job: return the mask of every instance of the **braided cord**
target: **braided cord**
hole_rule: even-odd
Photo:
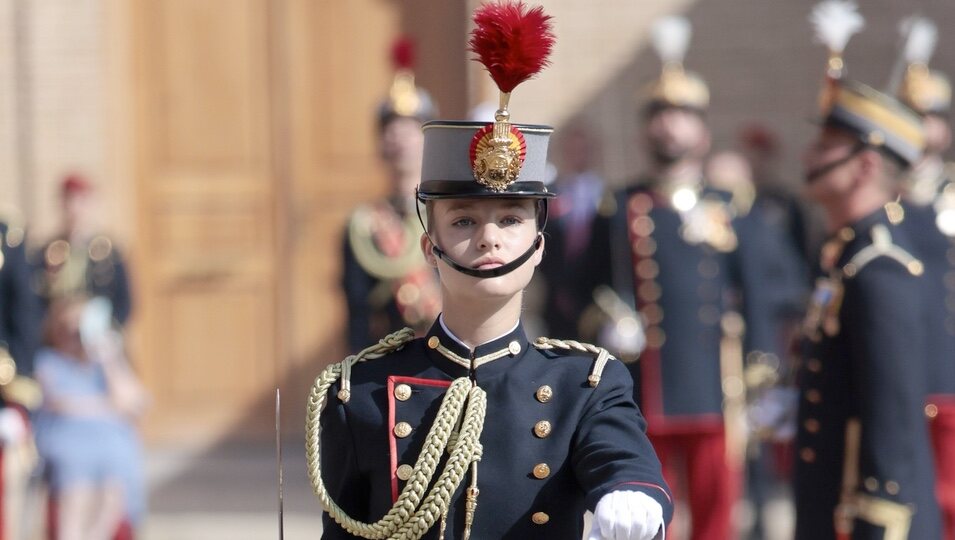
[[[443,398],[435,421],[426,437],[423,450],[413,468],[413,473],[395,503],[386,515],[375,523],[360,522],[350,516],[333,501],[322,480],[320,447],[321,427],[319,419],[327,403],[327,392],[337,379],[342,378],[342,400],[347,402],[349,395],[346,387],[352,366],[356,363],[379,357],[399,348],[413,338],[413,331],[407,328],[385,337],[377,344],[326,368],[315,380],[308,399],[306,425],[306,454],[308,473],[315,493],[331,517],[350,534],[369,539],[418,540],[447,512],[452,496],[462,481],[470,463],[480,460],[482,451],[479,440],[483,427],[486,408],[486,393],[464,377],[454,380]],[[419,505],[462,414],[463,422],[451,445],[451,454],[435,485],[428,493],[423,503]]]
[[[574,340],[562,340],[544,337],[538,337],[533,345],[538,349],[546,350],[551,349],[558,349],[582,352],[597,356],[593,367],[588,379],[591,387],[596,387],[600,382],[604,368],[609,361],[615,358],[605,349],[591,344],[579,342]]]

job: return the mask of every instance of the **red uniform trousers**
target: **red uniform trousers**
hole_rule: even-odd
[[[693,540],[726,540],[732,537],[732,510],[739,493],[741,471],[727,462],[725,432],[720,430],[697,433],[660,434],[647,433],[660,459],[665,479],[676,499],[687,501],[691,515],[691,530],[689,536],[676,529],[677,518],[673,520],[667,530],[666,536],[668,540],[679,540],[686,538]]]
[[[937,414],[930,420],[930,433],[935,456],[936,474],[936,493],[943,516],[945,540],[955,540],[955,398],[950,397],[945,400],[932,401],[937,409]]]

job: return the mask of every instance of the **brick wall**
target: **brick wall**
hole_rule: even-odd
[[[34,242],[52,234],[57,226],[59,180],[66,171],[81,171],[102,186],[104,215],[112,215],[116,204],[110,196],[110,179],[104,177],[105,113],[108,96],[104,95],[105,67],[103,6],[101,0],[46,0],[40,1],[4,0],[0,5],[0,152],[0,186],[5,204],[11,201],[29,218]]]

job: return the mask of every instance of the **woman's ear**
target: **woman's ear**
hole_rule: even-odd
[[[545,248],[546,239],[545,235],[541,232],[539,232],[540,244],[534,253],[532,257],[534,262],[534,267],[538,266],[541,262],[544,254]]]
[[[432,267],[437,267],[437,259],[433,252],[434,245],[427,233],[422,233],[420,240],[420,247],[423,254],[428,265]]]

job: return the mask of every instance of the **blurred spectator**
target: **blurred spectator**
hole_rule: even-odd
[[[115,320],[122,328],[127,322],[132,312],[132,299],[127,269],[122,256],[115,244],[108,236],[99,233],[95,219],[99,210],[95,187],[83,175],[71,174],[65,177],[61,185],[62,227],[60,234],[48,243],[41,252],[40,270],[37,280],[38,289],[45,298],[48,304],[57,298],[75,295],[99,296],[109,300]]]
[[[344,237],[342,282],[346,297],[348,313],[348,344],[351,351],[356,352],[374,343],[382,336],[406,326],[425,332],[440,311],[439,290],[434,270],[426,265],[419,243],[423,231],[415,212],[415,189],[421,177],[423,146],[422,123],[434,117],[436,110],[428,93],[414,84],[410,43],[403,40],[396,43],[393,52],[397,73],[388,95],[380,105],[377,113],[379,153],[386,172],[390,191],[387,197],[360,206],[353,211],[348,221]]]
[[[15,361],[17,370],[20,374],[31,375],[33,359],[38,343],[41,317],[39,300],[30,287],[30,272],[25,253],[25,230],[21,223],[0,217],[0,357]]]
[[[26,378],[33,374],[33,359],[38,343],[41,312],[40,302],[30,286],[30,273],[25,254],[25,230],[21,222],[11,214],[0,218],[0,466],[2,470],[0,488],[0,539],[24,538],[22,529],[26,526],[23,519],[28,481],[35,469],[36,455],[29,432],[26,410],[20,405],[28,407],[36,404],[37,396],[35,385]]]
[[[44,395],[44,401],[36,416],[37,447],[45,464],[55,508],[58,540],[107,540],[113,538],[127,519],[135,527],[146,510],[140,444],[135,422],[143,412],[146,404],[145,392],[126,362],[119,334],[110,329],[108,306],[103,300],[87,300],[78,296],[54,300],[48,313],[44,330],[45,347],[40,350],[36,359],[36,375]]]
[[[750,123],[740,130],[738,138],[740,150],[752,167],[752,177],[755,189],[754,205],[759,206],[765,218],[770,224],[783,232],[789,242],[797,251],[805,265],[806,273],[811,267],[811,262],[825,234],[824,227],[821,216],[814,216],[803,205],[792,187],[787,187],[787,182],[779,176],[778,166],[781,150],[778,135],[770,128],[759,123]]]
[[[579,332],[579,321],[587,306],[593,302],[592,289],[581,277],[590,270],[590,262],[583,255],[590,242],[593,221],[604,194],[604,180],[595,170],[595,158],[599,152],[598,143],[593,131],[578,122],[567,127],[558,134],[556,156],[558,173],[554,183],[558,198],[551,206],[549,236],[546,246],[547,255],[541,264],[538,279],[545,282],[546,298],[543,317],[549,335],[557,337],[576,336]]]
[[[773,492],[777,490],[784,464],[776,458],[786,452],[774,452],[774,441],[791,439],[795,429],[795,390],[788,384],[775,386],[776,381],[788,380],[792,369],[789,352],[789,344],[795,335],[808,291],[805,284],[808,279],[805,263],[792,241],[775,205],[758,204],[751,165],[741,153],[727,151],[714,154],[707,163],[705,176],[710,186],[730,194],[732,206],[735,210],[740,246],[739,256],[744,270],[755,267],[761,268],[762,279],[744,280],[741,308],[747,323],[744,339],[748,409],[747,417],[752,435],[749,440],[746,465],[746,495],[753,507],[753,525],[748,537],[755,540],[768,536],[769,528],[763,518],[764,510]]]

